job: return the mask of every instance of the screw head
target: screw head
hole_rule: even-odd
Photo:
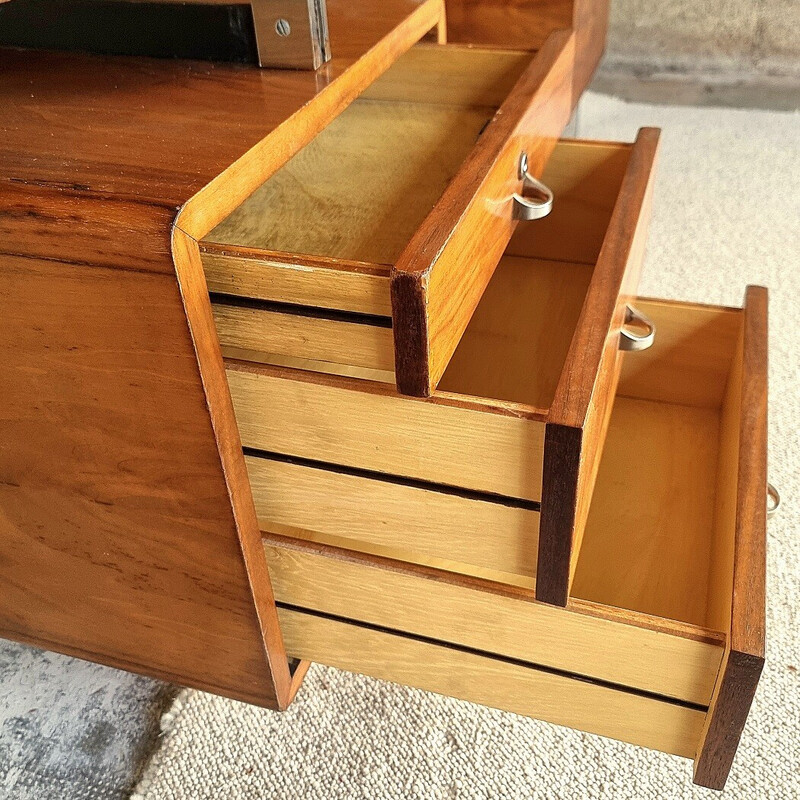
[[[289,36],[291,32],[291,28],[288,20],[283,18],[279,18],[276,22],[275,27],[276,33],[280,36],[285,37]]]

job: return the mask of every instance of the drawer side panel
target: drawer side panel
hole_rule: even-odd
[[[492,658],[280,607],[279,617],[289,652],[293,655],[346,670],[356,672],[563,725],[686,757],[692,757],[705,716],[702,710],[618,690]]]
[[[484,570],[498,571],[530,586],[535,577],[539,513],[521,502],[496,502],[483,498],[445,491],[429,485],[416,485],[394,479],[384,479],[321,465],[302,463],[291,460],[251,455],[246,460],[261,530],[279,533],[292,528],[292,534],[375,554],[386,555],[421,564],[446,563],[449,569],[479,574]]]
[[[520,596],[488,591],[464,585],[463,579],[430,571],[426,573],[387,559],[378,559],[275,536],[265,538],[265,549],[277,600],[284,603],[480,650],[702,705],[709,702],[722,655],[722,645],[612,620],[531,601]]]
[[[626,305],[635,295],[639,280],[650,217],[659,134],[656,129],[642,129],[633,148],[628,167],[598,260],[588,294],[551,408],[548,428],[561,454],[550,456],[555,472],[546,476],[542,504],[542,525],[539,542],[539,562],[547,568],[538,571],[536,598],[557,605],[565,605],[577,564],[582,538],[620,372],[619,331],[623,323]]]
[[[430,401],[403,398],[388,387],[369,383],[369,389],[345,388],[360,382],[269,367],[248,367],[237,362],[228,364],[228,379],[244,447],[317,460],[532,501],[540,500],[544,430],[544,422]]]
[[[477,143],[475,149],[409,243],[392,270],[392,296],[397,384],[402,393],[427,397],[436,387],[514,230],[512,194],[522,189],[518,171],[520,154],[527,151],[531,173],[539,176],[570,116],[575,38],[566,30],[552,34]]]
[[[729,587],[731,592],[729,637],[724,665],[715,689],[695,763],[694,779],[697,784],[721,790],[725,785],[752,702],[764,663],[766,619],[766,528],[768,332],[767,289],[749,286],[746,297],[740,369],[733,369],[732,378],[738,378],[739,387],[729,387],[728,400],[739,413],[731,416],[739,423],[722,434],[738,436],[735,487],[727,487],[727,501],[735,512],[733,526],[728,525],[727,534],[734,536],[730,563],[732,571],[722,588]],[[729,516],[721,514],[722,523],[729,522]]]

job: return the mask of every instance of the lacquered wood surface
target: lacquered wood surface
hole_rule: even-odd
[[[586,614],[580,600],[566,610],[533,601],[528,592],[485,580],[474,580],[440,570],[289,537],[265,535],[264,544],[279,603],[442,641],[696,704],[708,706],[723,653],[723,638],[703,628],[662,619],[659,631],[648,628],[648,617],[629,611],[624,619],[616,619],[609,608],[596,607],[595,614]]]
[[[518,161],[523,150],[528,154],[530,173],[539,176],[571,114],[572,68],[575,56],[573,35],[568,31],[553,33],[521,78],[477,143],[464,167],[460,170],[393,266],[391,285],[397,385],[402,393],[426,397],[436,388],[516,225],[512,213],[512,193],[521,190]]]
[[[24,256],[0,256],[0,292],[3,321],[0,331],[0,393],[2,400],[0,470],[0,630],[2,636],[259,703],[276,705],[276,688],[267,665],[225,481],[185,319],[178,287],[170,275]]]
[[[740,372],[731,374],[740,386],[733,386],[726,399],[732,406],[731,422],[737,423],[730,434],[737,439],[734,486],[724,487],[732,514],[720,514],[723,521],[733,519],[733,530],[727,530],[732,545],[729,552],[730,572],[711,576],[721,583],[720,594],[730,589],[731,599],[727,605],[729,630],[725,659],[717,683],[695,763],[694,780],[701,785],[721,790],[725,785],[765,662],[766,612],[766,508],[767,456],[768,295],[764,287],[747,287],[740,356],[741,362]]]
[[[553,30],[570,28],[573,21],[573,0],[447,0],[446,6],[449,41],[488,45],[495,47],[510,47],[538,49]]]
[[[320,72],[278,72],[211,64],[0,50],[0,227],[0,293],[3,321],[0,351],[3,412],[0,458],[0,633],[4,636],[274,707],[287,705],[292,689],[263,557],[254,510],[195,241],[348,102],[368,82],[437,22],[442,5],[392,0],[376,16],[360,2],[329,3],[335,60]],[[180,232],[171,241],[171,226],[181,208]]]
[[[536,718],[682,756],[692,756],[703,724],[704,715],[701,709],[578,679],[556,672],[537,669],[518,662],[498,659],[476,651],[442,646],[430,640],[409,637],[350,623],[340,619],[314,615],[290,608],[279,608],[279,616],[291,653],[342,669],[356,672]]]
[[[609,16],[609,0],[446,0],[449,41],[502,47],[538,49],[553,30],[572,28],[576,33],[576,58],[574,68],[573,101],[576,102],[588,84],[604,52]]]
[[[207,219],[226,213],[237,204],[230,198],[247,184],[253,188],[294,151],[302,146],[364,87],[436,22],[441,6],[433,1],[395,0],[381,5],[381,14],[374,14],[369,4],[331,0],[329,8],[332,41],[336,43],[336,57],[319,71],[261,70],[249,67],[192,62],[0,50],[0,87],[4,100],[0,148],[5,178],[110,195],[175,210],[192,199],[180,226],[197,239],[210,229]],[[191,199],[211,182],[208,192]],[[254,161],[262,161],[260,175]]]
[[[580,550],[581,540],[613,402],[620,366],[618,332],[624,319],[625,307],[635,294],[638,286],[650,217],[659,135],[658,129],[641,129],[632,148],[581,313],[550,409],[547,435],[551,445],[545,452],[551,463],[546,467],[542,501],[543,519],[539,541],[539,564],[549,564],[549,570],[537,572],[537,598],[560,605],[566,602]]]

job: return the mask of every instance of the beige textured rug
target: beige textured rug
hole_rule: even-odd
[[[588,800],[592,798],[708,798],[720,795],[692,786],[690,762],[462,702],[334,670],[313,667],[293,707],[284,715],[185,690],[163,720],[164,735],[134,798],[141,800],[308,798],[535,798]],[[698,301],[740,305],[746,283],[761,283],[771,287],[770,477],[783,493],[783,511],[769,523],[768,662],[724,798],[800,798],[800,523],[797,500],[800,495],[800,358],[800,116],[762,112],[632,105],[590,94],[582,104],[578,135],[588,138],[632,140],[639,126],[654,125],[664,128],[662,158],[642,293]]]

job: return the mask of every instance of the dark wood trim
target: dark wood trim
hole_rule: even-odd
[[[725,785],[752,702],[765,660],[766,606],[766,502],[767,468],[768,295],[766,288],[750,286],[747,290],[745,301],[741,403],[731,617],[728,649],[709,711],[705,730],[695,762],[694,782],[710,788],[722,789]]]
[[[415,275],[393,269],[391,277],[391,298],[393,318],[393,333],[395,356],[395,372],[398,391],[402,394],[420,397],[430,396],[431,392],[428,379],[429,373],[428,324],[425,293],[419,281]]]
[[[722,790],[726,783],[751,706],[764,663],[764,658],[745,653],[730,651],[723,660],[721,675],[708,712],[708,721],[704,741],[694,765],[694,783],[711,789]]]
[[[583,430],[578,428],[548,423],[546,427],[540,524],[536,581],[536,600],[559,606],[566,606],[568,600],[571,559],[578,498],[578,486],[583,438]]]

